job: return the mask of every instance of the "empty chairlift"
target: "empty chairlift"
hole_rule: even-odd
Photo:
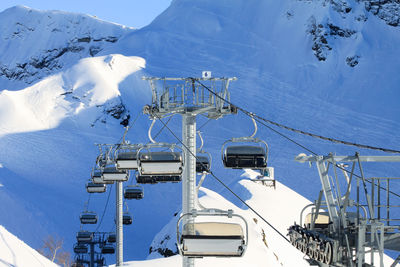
[[[101,168],[96,166],[92,171],[91,178],[93,183],[98,184],[111,184],[115,181],[106,181],[103,179],[102,172]]]
[[[79,244],[86,243],[90,243],[93,239],[93,232],[85,231],[79,231],[76,236],[77,241]]]
[[[183,178],[181,177],[183,170],[183,158],[181,152],[175,152],[173,151],[175,144],[155,143],[153,144],[149,144],[144,147],[144,150],[140,149],[139,152],[139,165],[138,167],[139,173],[137,177],[137,182],[141,183],[174,182],[179,182]],[[150,151],[154,148],[165,148],[170,151]]]
[[[180,252],[183,256],[196,257],[239,257],[243,255],[246,249],[248,241],[248,228],[247,223],[243,217],[239,215],[233,214],[232,210],[225,211],[212,209],[214,210],[203,210],[182,215],[178,221],[177,226],[177,242]],[[205,221],[203,218],[199,223],[195,220],[200,216],[215,216],[221,218],[218,220],[213,220]],[[192,219],[182,223],[182,230],[180,230],[180,224],[186,216],[188,218],[192,217]],[[229,222],[226,220],[221,220],[222,217],[227,218]]]
[[[123,224],[126,225],[131,225],[133,220],[131,215],[127,212],[123,214]]]
[[[88,193],[102,193],[106,192],[106,185],[104,184],[98,184],[94,183],[91,181],[89,181],[86,185],[86,189]]]
[[[82,212],[80,216],[80,220],[81,224],[96,224],[98,219],[96,213],[92,212],[84,211],[86,212]]]
[[[267,166],[267,158],[266,149],[260,146],[249,145],[235,146],[226,146],[223,156],[223,160],[225,168],[241,169],[245,168],[256,169],[265,169]]]
[[[84,254],[88,253],[88,247],[84,244],[76,244],[73,249],[74,249],[74,253],[79,254]]]
[[[240,169],[247,168],[257,170],[264,170],[267,166],[268,147],[267,143],[262,140],[255,138],[254,137],[257,131],[257,126],[254,118],[252,118],[255,128],[254,133],[249,137],[233,138],[225,142],[222,147],[222,157],[223,163],[226,168]],[[242,145],[237,145],[238,143],[242,143]]]
[[[124,188],[124,198],[127,199],[142,199],[144,196],[143,188],[141,186],[137,185],[131,185]]]
[[[116,150],[115,154],[116,164],[117,169],[122,170],[137,170],[138,168],[138,158],[137,160],[138,151],[142,146],[143,145],[133,144],[123,144]]]
[[[123,182],[128,180],[129,176],[129,172],[126,170],[120,170],[116,167],[115,163],[108,163],[103,169],[102,173],[102,177],[104,181],[119,181]]]
[[[113,254],[115,253],[115,249],[113,245],[109,244],[105,244],[101,249],[101,253],[104,254]]]
[[[107,242],[110,243],[115,243],[116,241],[116,234],[114,233],[109,233],[107,237]]]
[[[201,173],[205,172],[209,173],[210,171],[211,166],[210,165],[210,157],[201,155],[196,155],[196,171],[197,173]]]

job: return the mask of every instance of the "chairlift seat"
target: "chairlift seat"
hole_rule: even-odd
[[[113,245],[104,245],[101,250],[101,253],[104,254],[113,254],[115,253],[115,249]]]
[[[175,176],[177,175],[154,175],[150,176],[146,175],[137,175],[136,179],[137,183],[142,184],[152,184],[170,182],[179,182],[182,180],[182,176],[181,175]]]
[[[144,195],[143,190],[143,188],[136,186],[134,187],[126,187],[124,190],[124,198],[127,199],[142,199]]]
[[[314,227],[317,228],[328,228],[329,224],[331,223],[330,219],[329,214],[328,212],[320,212],[316,218]],[[312,216],[315,216],[315,214],[309,213],[306,216],[305,220],[305,224],[309,227],[310,227],[312,220]]]
[[[242,227],[238,224],[215,222],[201,222],[197,223],[189,223],[185,224],[183,234],[181,237],[181,242],[183,246],[182,252],[183,256],[200,257],[210,256],[221,257],[240,257],[244,252],[244,235]]]
[[[196,159],[196,172],[198,173],[209,172],[210,170],[210,162],[208,157],[204,156],[197,156]]]
[[[162,151],[160,152],[151,152],[143,153],[145,152],[140,153],[140,166],[139,170],[141,175],[150,175],[148,176],[155,175],[181,175],[182,173],[183,162],[181,152]]]
[[[93,237],[93,233],[88,231],[79,231],[77,234],[76,238],[77,238],[78,243],[90,243],[92,241]]]
[[[96,224],[98,219],[96,214],[95,213],[91,213],[87,212],[89,213],[84,213],[80,215],[80,220],[82,224]]]
[[[131,225],[132,223],[132,216],[128,214],[123,214],[123,224],[126,225]]]
[[[106,185],[104,184],[97,184],[92,182],[88,182],[86,185],[87,192],[90,193],[104,193],[106,190]]]
[[[115,181],[107,181],[103,179],[102,172],[100,171],[94,171],[92,175],[92,182],[96,184],[111,184]]]
[[[114,233],[110,233],[107,238],[107,242],[110,243],[115,243],[116,241],[116,234]]]
[[[116,163],[117,163],[117,168],[121,170],[136,170],[138,169],[137,158],[137,152],[135,151],[128,151],[126,152],[118,152]]]
[[[246,145],[244,146],[228,146],[225,150],[223,161],[224,161],[224,166],[227,168],[241,169],[243,168],[258,169],[262,169],[266,168],[267,164],[266,160],[267,158],[266,152],[264,148],[260,146],[254,146]]]
[[[86,245],[82,244],[78,244],[74,246],[74,253],[79,254],[84,254],[88,253],[88,247]]]
[[[129,177],[129,175],[128,171],[120,170],[118,170],[116,166],[110,166],[104,168],[102,174],[103,180],[108,181],[127,181]]]

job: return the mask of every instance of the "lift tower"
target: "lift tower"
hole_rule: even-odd
[[[228,89],[230,82],[236,80],[236,78],[215,78],[211,77],[211,72],[204,71],[201,78],[172,78],[144,77],[143,79],[149,81],[152,92],[152,103],[144,107],[143,112],[151,117],[151,119],[160,119],[166,116],[177,114],[182,114],[182,135],[185,164],[182,179],[182,210],[183,214],[190,213],[195,207],[196,179],[196,115],[203,114],[211,119],[217,119],[229,114],[237,113],[237,109],[233,106],[229,105],[230,101],[230,96]],[[183,267],[194,267],[194,258],[183,256]],[[193,219],[189,217],[184,219],[188,222]]]

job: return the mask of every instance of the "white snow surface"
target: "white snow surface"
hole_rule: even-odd
[[[0,266],[5,267],[54,267],[59,266],[48,259],[30,247],[11,233],[7,231],[4,227],[0,225]]]
[[[79,228],[79,215],[88,197],[84,187],[99,151],[93,143],[118,143],[123,133],[121,120],[110,115],[118,106],[123,116],[130,115],[130,122],[138,118],[126,137],[133,143],[147,143],[148,117],[140,116],[143,106],[152,102],[149,85],[141,80],[141,76],[174,77],[200,76],[202,70],[211,70],[214,76],[237,76],[239,80],[230,84],[231,100],[234,104],[274,121],[317,134],[369,145],[399,149],[400,133],[400,75],[400,27],[393,27],[364,9],[363,1],[221,0],[174,0],[168,9],[146,27],[136,30],[99,20],[89,16],[58,11],[40,11],[20,6],[0,12],[0,163],[0,204],[0,224],[34,248],[40,247],[44,235],[55,234],[64,237],[65,249],[71,251]],[[213,157],[213,172],[243,198],[254,205],[284,233],[297,217],[300,206],[317,197],[321,187],[316,170],[293,161],[294,156],[306,151],[259,124],[257,136],[269,144],[269,166],[273,166],[279,181],[277,189],[289,194],[290,188],[306,198],[295,196],[301,205],[294,207],[274,191],[264,194],[267,189],[241,179],[237,170],[225,170],[219,162],[222,144],[231,137],[248,136],[252,131],[252,123],[246,115],[240,114],[209,122],[203,129],[204,147]],[[160,257],[154,254],[148,255],[152,240],[159,241],[174,228],[171,218],[181,209],[181,188],[179,184],[144,185],[145,199],[138,201],[129,201],[129,210],[134,216],[134,223],[125,229],[124,257],[126,261]],[[380,155],[384,153],[334,144],[276,128],[281,132],[312,151],[325,155],[331,152],[344,155],[356,153]],[[207,178],[205,195],[200,201],[219,200],[211,205],[233,206],[252,223],[254,217],[233,197],[214,180]],[[106,194],[91,196],[89,209],[105,215],[99,231],[112,231],[114,226],[114,192],[110,186]],[[279,239],[268,231],[269,249],[257,241],[253,248],[275,265],[273,253],[284,263]],[[318,60],[313,49],[315,37],[309,32],[313,25],[320,26],[330,48],[322,51],[326,61]],[[355,32],[348,37],[331,34],[329,24]],[[179,255],[168,259],[155,259],[142,264],[172,264],[180,262]],[[259,219],[251,230],[251,240],[258,240],[260,229],[268,230]],[[396,176],[396,167],[373,168],[374,175],[390,174]],[[168,125],[179,136],[181,119],[176,115]],[[177,142],[165,128],[156,141]],[[346,3],[353,9],[348,13],[338,12],[335,3]],[[358,57],[358,64],[352,68],[345,62],[348,57]],[[198,128],[208,121],[200,116],[197,121]],[[267,208],[285,216],[269,216]],[[284,205],[280,211],[277,205],[268,206],[270,197],[271,203]],[[114,257],[107,257],[107,264],[115,262]],[[153,132],[160,130],[162,125],[157,123]],[[84,226],[88,230],[95,230],[97,226]]]
[[[75,65],[65,71],[59,73],[46,78],[35,84],[22,90],[14,91],[4,90],[0,92],[0,135],[10,134],[24,132],[45,130],[54,128],[58,126],[62,120],[69,116],[77,115],[93,107],[102,105],[107,101],[120,96],[118,85],[122,81],[128,76],[137,71],[145,67],[145,63],[144,59],[136,57],[126,57],[122,55],[111,55],[91,58],[86,58],[81,60]],[[97,113],[91,115],[86,115],[83,121],[95,121]]]

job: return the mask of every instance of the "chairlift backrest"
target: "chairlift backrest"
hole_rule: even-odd
[[[265,169],[267,166],[268,154],[268,147],[266,143],[259,139],[258,138],[246,138],[234,138],[230,140],[225,142],[222,148],[222,157],[225,168],[241,169],[245,168],[256,169]],[[234,143],[252,143],[254,144],[241,145],[237,145],[233,144]],[[233,143],[232,144],[226,145],[227,143]],[[224,150],[225,144],[226,146]]]
[[[114,233],[109,233],[107,238],[107,242],[110,243],[115,243],[116,241],[116,234]]]
[[[210,172],[210,161],[209,157],[200,155],[196,155],[196,171],[197,173]]]
[[[235,214],[231,211],[211,210],[204,210],[185,214],[180,217],[177,223],[177,242],[180,252],[183,256],[196,257],[239,257],[243,255],[246,249],[248,241],[248,228],[247,223],[242,216]],[[199,223],[196,218],[200,216],[219,216],[220,218],[224,217],[228,220],[232,221],[232,218],[239,218],[241,223],[226,222],[214,219],[209,221],[205,221],[202,218]],[[192,218],[182,226],[182,231],[179,230],[180,223],[185,216]],[[243,223],[245,227],[243,230]]]
[[[88,193],[104,193],[106,190],[106,185],[104,184],[97,184],[92,182],[88,182],[86,185],[86,189]]]
[[[143,188],[139,186],[135,185],[137,186],[128,186],[124,188],[124,198],[127,199],[142,199],[144,196]]]
[[[123,214],[123,224],[126,225],[131,225],[133,220],[131,215],[127,213]]]
[[[80,222],[83,224],[96,224],[98,219],[96,213],[90,212],[83,212],[80,216]]]
[[[78,243],[88,243],[92,241],[93,237],[93,232],[85,231],[79,231],[77,234],[76,238],[77,238]]]
[[[119,170],[114,163],[112,163],[105,166],[102,172],[102,176],[103,180],[108,181],[127,181],[129,178],[129,172],[126,170]]]
[[[101,253],[104,254],[113,254],[115,253],[115,249],[113,245],[112,245],[107,244],[103,246],[101,250]]]
[[[103,178],[102,174],[102,170],[98,169],[94,168],[91,175],[92,182],[96,184],[111,184],[115,182],[113,181],[105,181]]]
[[[156,143],[154,144],[149,144],[139,150],[138,159],[138,169],[141,176],[151,176],[166,175],[177,176],[182,174],[183,168],[183,157],[181,152],[173,151],[176,146],[173,144]],[[157,148],[160,149],[167,149],[170,151],[152,151]]]
[[[86,245],[82,244],[76,244],[74,247],[74,253],[79,254],[84,254],[88,253],[88,247]]]
[[[142,145],[134,144],[133,145],[127,144],[123,144],[115,151],[116,167],[121,170],[137,170],[138,168],[138,152]]]

